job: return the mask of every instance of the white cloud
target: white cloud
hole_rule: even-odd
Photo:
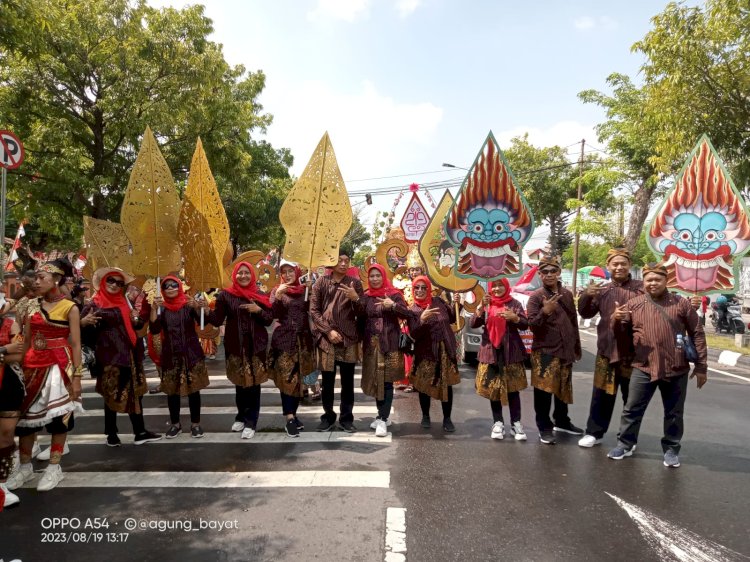
[[[314,9],[308,13],[308,19],[315,21],[329,19],[340,20],[352,22],[359,18],[365,18],[369,13],[371,0],[318,0],[317,4]]]
[[[423,0],[396,0],[396,8],[398,13],[401,18],[406,18],[418,8],[421,4]]]
[[[443,115],[443,109],[427,101],[413,103],[400,101],[379,92],[371,82],[364,82],[354,94],[332,90],[325,82],[311,81],[300,84],[270,86],[263,96],[266,109],[276,117],[268,132],[268,140],[276,147],[290,147],[295,158],[293,173],[300,174],[324,132],[328,131],[333,143],[339,165],[345,179],[359,179],[386,175],[393,170],[409,169],[414,155],[430,148]]]
[[[617,28],[617,22],[612,18],[608,16],[590,17],[592,16],[582,16],[575,19],[573,22],[575,28],[581,31],[588,31],[597,28],[599,29],[610,30]]]
[[[573,121],[561,121],[545,128],[522,126],[518,126],[511,129],[495,132],[495,137],[502,148],[508,147],[512,138],[528,133],[528,139],[531,144],[538,147],[544,147],[555,146],[568,147],[569,157],[573,160],[577,159],[580,146],[567,146],[578,142],[582,139],[586,139],[587,143],[600,146],[593,125],[588,125]]]
[[[574,23],[575,28],[581,30],[586,30],[594,28],[596,24],[594,18],[587,16],[577,18]]]

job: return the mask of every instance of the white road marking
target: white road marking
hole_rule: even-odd
[[[681,562],[732,562],[747,561],[748,557],[712,541],[705,539],[694,533],[659,518],[648,511],[626,502],[613,494],[606,492],[630,517],[636,524],[646,540],[662,560],[675,560]]]
[[[201,415],[233,414],[237,414],[237,408],[233,406],[221,407],[201,407]],[[354,415],[377,415],[378,411],[377,406],[363,406],[355,404],[353,411]],[[322,406],[300,406],[296,412],[301,415],[322,415],[324,412]],[[152,415],[169,415],[169,411],[167,407],[159,408],[143,408],[143,414],[147,416]],[[104,409],[88,409],[81,413],[77,413],[76,417],[81,417],[104,416]],[[272,411],[270,406],[261,409],[260,415],[279,415],[278,405],[275,405]]]
[[[260,472],[176,472],[65,472],[63,480],[58,484],[58,488],[260,488],[305,487],[390,488],[390,471],[284,471]],[[25,483],[24,488],[36,488],[36,481]]]
[[[708,370],[723,375],[743,380],[743,381],[750,382],[750,378],[746,377],[745,377],[724,371],[715,369],[709,367]]]
[[[407,549],[406,546],[406,539],[405,508],[388,507],[386,513],[385,561],[386,562],[405,562]]]
[[[359,443],[388,444],[392,443],[392,436],[390,432],[383,438],[376,437],[372,431],[367,432],[363,431],[351,434],[339,431],[326,432],[308,431],[301,431],[299,438],[291,438],[284,432],[257,432],[253,438],[248,440],[242,440],[239,432],[229,432],[205,433],[201,439],[193,439],[185,427],[181,435],[172,439],[164,439],[149,443],[147,446],[168,444],[201,445],[205,443],[218,444],[266,444],[281,443],[288,444],[329,442],[334,443]],[[71,445],[102,445],[105,441],[105,436],[101,434],[81,434],[69,433],[67,443]],[[126,445],[132,444],[134,437],[130,435],[121,435],[121,441]],[[39,445],[48,445],[50,440],[49,436],[39,436]]]

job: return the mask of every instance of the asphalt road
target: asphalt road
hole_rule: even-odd
[[[320,434],[313,431],[320,403],[307,404],[300,418],[309,425],[302,438],[293,440],[283,436],[279,397],[269,382],[263,391],[260,430],[254,440],[242,441],[231,431],[232,388],[221,376],[222,361],[211,362],[211,392],[203,395],[205,439],[192,439],[188,435],[138,447],[125,442],[130,424],[124,415],[118,420],[124,444],[119,450],[103,446],[101,403],[87,382],[84,406],[94,414],[78,419],[69,455],[64,458],[65,481],[54,491],[39,494],[33,487],[20,490],[21,505],[0,514],[0,559],[9,560],[362,560],[399,560],[399,544],[404,536],[397,516],[405,510],[406,559],[413,561],[491,560],[747,560],[749,555],[750,445],[746,431],[750,373],[712,365],[707,386],[699,392],[691,383],[686,409],[681,469],[667,469],[661,464],[661,400],[654,398],[643,425],[638,450],[633,457],[616,462],[605,457],[615,440],[617,418],[601,447],[580,449],[574,436],[559,437],[556,446],[540,445],[533,423],[532,389],[522,392],[523,418],[529,441],[490,440],[491,416],[488,402],[474,393],[472,368],[462,367],[462,384],[457,385],[453,417],[458,431],[448,436],[441,431],[439,403],[433,402],[433,429],[422,430],[416,395],[396,393],[391,437],[377,440],[367,428],[374,415],[374,402],[358,392],[355,413],[361,431],[352,436],[339,432]],[[576,425],[585,425],[591,388],[595,335],[583,332],[584,358],[576,367],[571,417]],[[164,431],[167,418],[165,395],[149,395],[145,400],[149,428]],[[188,426],[187,407],[183,408],[183,425]]]

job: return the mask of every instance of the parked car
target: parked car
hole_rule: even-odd
[[[471,328],[470,323],[470,319],[473,314],[466,311],[461,312],[466,320],[462,335],[464,348],[464,363],[473,365],[477,363],[478,352],[480,348],[482,339],[483,327]],[[529,329],[519,332],[528,353],[530,353],[533,339],[533,335]],[[529,299],[529,294],[512,290],[511,294],[515,299],[519,301],[525,310]]]

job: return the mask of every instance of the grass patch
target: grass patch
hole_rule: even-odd
[[[709,348],[727,350],[747,355],[750,354],[750,348],[741,348],[736,346],[734,342],[734,338],[720,336],[708,334],[706,334],[707,344]]]

